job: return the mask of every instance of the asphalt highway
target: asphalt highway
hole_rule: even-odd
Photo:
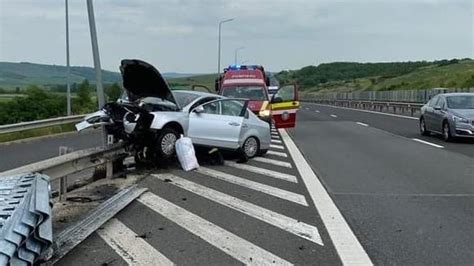
[[[342,228],[340,232],[329,231],[325,224],[332,218],[339,223],[342,216],[331,213],[331,218],[327,218],[331,203],[326,202],[321,213],[317,210],[301,173],[300,161],[296,163],[288,145],[289,136],[284,132],[287,142],[276,131],[272,137],[273,146],[265,157],[254,159],[245,164],[237,164],[229,161],[223,166],[202,165],[198,171],[186,172],[174,166],[147,174],[139,184],[148,190],[61,260],[57,265],[123,265],[135,263],[141,265],[240,265],[244,264],[267,265],[290,265],[294,264],[311,265],[341,265],[342,261],[332,241],[343,239],[347,247],[341,254],[351,253],[352,259],[364,262],[370,262],[365,252],[357,253],[357,242],[354,249],[350,229],[348,235],[340,235],[345,232],[344,224],[337,224]]]
[[[298,114],[298,125],[290,134],[323,183],[354,232],[375,264],[393,264],[408,265],[419,264],[442,265],[471,265],[474,260],[474,144],[470,141],[458,141],[454,143],[446,143],[437,137],[421,137],[418,133],[418,121],[413,119],[305,103]],[[414,138],[428,142],[424,143],[414,140]]]
[[[147,192],[137,199],[60,261],[58,265],[123,265],[136,263],[157,264],[227,265],[232,264],[273,264],[333,265],[348,264],[409,265],[418,264],[441,265],[471,265],[474,260],[474,141],[465,140],[447,143],[437,136],[423,137],[418,134],[418,119],[307,103],[300,108],[296,129],[272,133],[273,145],[269,154],[246,164],[228,164],[224,166],[203,165],[198,172],[184,172],[176,166],[154,171],[145,175],[139,185],[148,188]],[[2,157],[0,164],[2,170],[57,155],[59,146],[64,145],[78,149],[99,145],[100,133],[91,132],[86,134],[68,134],[0,146]]]

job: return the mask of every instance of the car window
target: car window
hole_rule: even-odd
[[[242,112],[243,107],[243,103],[241,101],[233,100],[226,100],[220,102],[221,104],[221,114],[223,115],[236,116],[240,116]]]
[[[437,103],[438,99],[439,101],[439,96],[436,96],[432,98],[429,102],[428,106],[433,107],[435,107]]]
[[[441,96],[437,104],[437,105],[443,109],[447,108],[446,107],[446,102],[444,98],[442,97]]]
[[[207,102],[213,101],[214,100],[218,98],[215,97],[207,97],[199,100],[191,106],[192,107],[188,109],[191,111],[198,106],[203,104]]]
[[[242,110],[244,107],[244,101],[232,100],[219,100],[221,101],[216,101],[212,102],[202,105],[204,109],[204,111],[200,113],[213,114],[222,115],[235,116],[239,116],[242,114]]]
[[[267,96],[265,92],[265,88],[262,86],[236,86],[234,87],[224,87],[222,93],[222,95],[230,98],[243,98],[252,100],[261,101],[267,100]]]
[[[447,99],[447,104],[448,108],[453,109],[474,109],[474,96],[461,95],[459,96],[448,96]]]
[[[219,114],[219,109],[220,105],[218,101],[213,102],[209,103],[203,105],[203,107],[204,111],[200,113],[213,114]]]
[[[195,100],[199,97],[199,95],[192,93],[175,91],[173,93],[175,99],[180,107],[184,107],[186,106]]]
[[[295,91],[294,86],[285,86],[278,90],[274,97],[276,100],[276,98],[280,98],[282,102],[284,102],[293,101],[295,98]]]

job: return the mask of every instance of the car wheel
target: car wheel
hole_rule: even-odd
[[[429,136],[430,134],[430,130],[429,132],[426,128],[426,124],[424,118],[422,118],[424,117],[420,118],[419,124],[420,128],[420,134],[424,136]]]
[[[252,158],[259,154],[259,143],[256,137],[250,137],[245,140],[245,141],[242,148],[243,150],[243,151],[248,158]]]
[[[174,130],[170,128],[163,128],[160,132],[157,138],[156,146],[157,154],[160,159],[168,159],[174,156],[175,154],[175,145],[176,141],[178,138],[178,133]]]
[[[265,150],[260,150],[259,155],[260,156],[261,156],[265,155],[268,151],[268,149],[263,149]]]
[[[447,142],[451,141],[452,139],[452,137],[449,123],[446,120],[443,124],[442,133],[443,139]]]

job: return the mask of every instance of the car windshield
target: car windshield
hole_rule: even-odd
[[[175,99],[180,107],[185,107],[199,97],[200,96],[193,93],[178,91],[173,91],[173,96],[174,94]]]
[[[448,108],[453,109],[474,109],[474,95],[461,95],[457,96],[448,96],[447,98],[447,102]]]
[[[223,90],[222,95],[231,98],[243,98],[251,100],[262,101],[268,100],[264,90],[264,87],[260,86],[236,86],[234,87],[224,87]]]

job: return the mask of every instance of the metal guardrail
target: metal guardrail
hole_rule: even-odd
[[[105,166],[104,170],[105,170],[106,177],[113,177],[113,162],[118,158],[125,153],[124,142],[120,142],[104,147],[99,147],[81,150],[27,165],[0,173],[0,179],[4,177],[26,173],[41,173],[49,176],[52,182],[53,181],[60,179],[59,188],[59,193],[61,198],[67,191],[67,176],[80,171],[101,165]]]
[[[48,119],[17,123],[16,124],[0,125],[0,134],[16,132],[25,130],[45,127],[58,125],[70,123],[78,122],[83,119],[86,115],[75,115],[71,116],[52,118]]]
[[[369,110],[383,112],[388,112],[410,114],[410,116],[414,116],[419,113],[420,109],[424,104],[416,103],[394,102],[372,101],[345,100],[336,100],[312,99],[304,98],[306,99],[299,99],[304,102],[311,102],[323,104],[333,105],[342,107]]]
[[[364,101],[398,102],[425,103],[435,95],[440,93],[463,92],[474,92],[474,88],[432,88],[434,89],[418,90],[412,90],[406,89],[402,90],[380,91],[364,91],[342,92],[300,92],[300,98],[310,98],[310,97],[327,100],[341,100]]]
[[[50,204],[49,177],[39,174],[24,174],[20,175],[11,176],[0,179],[0,265],[31,265],[35,264],[42,253],[49,249],[53,241],[51,209]]]
[[[100,147],[77,151],[10,170],[0,173],[0,265],[32,265],[37,263],[38,258],[45,259],[59,251],[57,243],[53,252],[49,248],[53,242],[51,209],[49,202],[51,193],[49,181],[60,180],[60,200],[63,193],[67,193],[67,176],[74,173],[101,165],[105,166],[106,177],[113,177],[113,162],[122,158],[125,153],[125,145],[122,141],[105,147]],[[122,208],[131,201],[129,196],[127,200],[114,200],[106,206],[113,206],[111,214],[115,214]],[[77,244],[76,232],[72,237],[64,234],[60,235],[63,242],[73,242]],[[135,189],[131,195],[135,198],[145,190]],[[102,219],[93,225],[98,228],[106,220]],[[96,211],[93,217],[100,217]],[[63,253],[69,250],[61,247]]]

